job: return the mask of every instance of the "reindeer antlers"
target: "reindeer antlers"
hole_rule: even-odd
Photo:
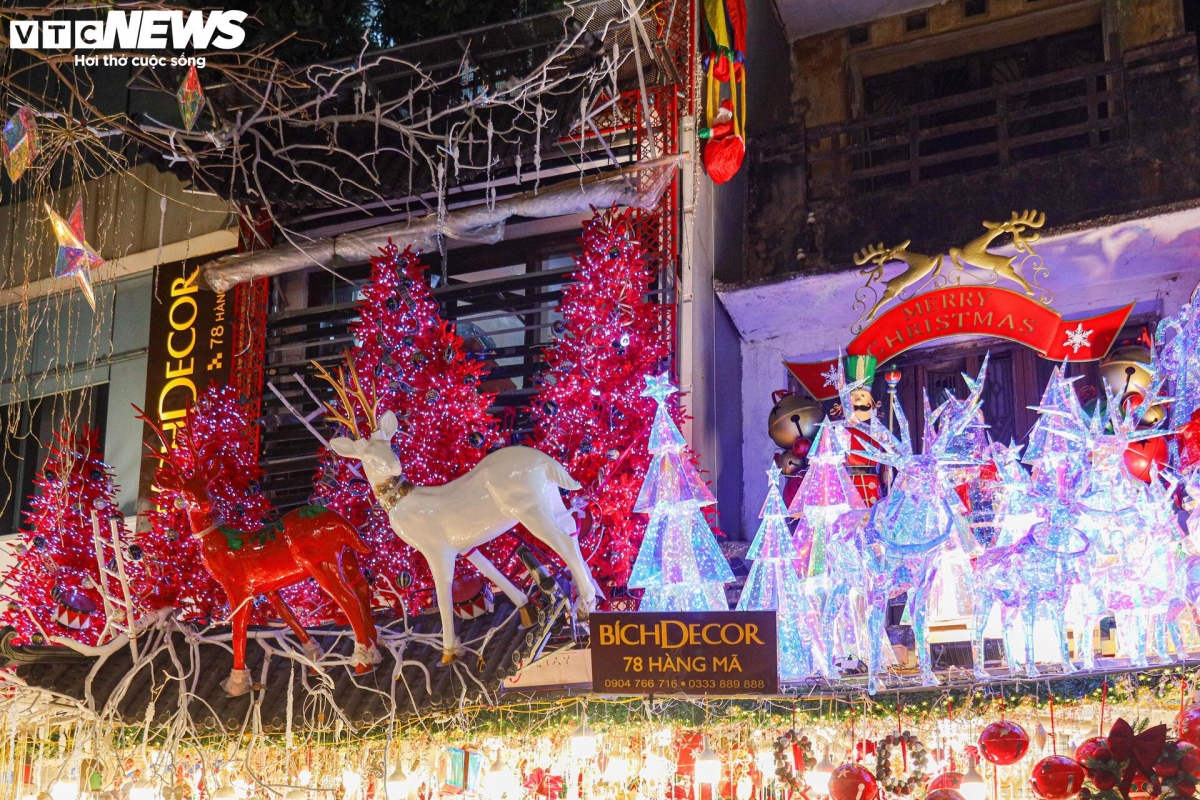
[[[356,439],[363,438],[357,423],[357,416],[351,401],[352,397],[359,401],[372,431],[377,428],[376,403],[370,400],[359,378],[354,360],[349,350],[344,353],[346,367],[338,367],[336,379],[324,366],[315,361],[311,362],[316,369],[318,377],[328,383],[335,391],[345,413],[339,413],[333,404],[326,402],[325,406],[329,412],[327,419],[333,422],[342,424],[352,431]],[[347,372],[350,380],[347,385]]]
[[[1040,213],[1035,210],[1025,210],[1018,216],[1017,212],[1013,211],[1008,225],[1013,226],[1019,226],[1039,229],[1045,224],[1046,218],[1044,211]]]
[[[182,472],[182,467],[174,456],[173,442],[169,441],[161,425],[155,423],[143,409],[139,408],[136,404],[131,404],[136,413],[135,419],[141,420],[151,429],[162,444],[162,453],[156,453],[155,448],[146,442],[142,442],[151,453],[160,458],[169,465],[177,472]]]
[[[870,262],[874,262],[880,266],[890,259],[896,248],[888,248],[881,242],[875,245],[867,246],[853,256],[853,260],[857,266],[862,266]]]

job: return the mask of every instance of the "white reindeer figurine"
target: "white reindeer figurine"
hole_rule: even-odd
[[[568,567],[579,594],[578,613],[581,618],[593,610],[598,592],[576,541],[576,524],[557,489],[577,490],[581,486],[551,457],[530,447],[508,446],[488,454],[469,473],[442,486],[420,488],[402,480],[402,465],[390,446],[398,427],[395,415],[389,411],[379,416],[376,430],[365,438],[334,437],[329,445],[340,456],[360,461],[380,505],[388,512],[390,524],[398,537],[425,556],[433,578],[443,631],[443,665],[453,662],[460,648],[454,630],[451,589],[457,555],[463,554],[488,579],[498,586],[522,612],[526,625],[528,597],[476,549],[520,523],[558,555]]]

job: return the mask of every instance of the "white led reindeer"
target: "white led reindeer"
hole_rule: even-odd
[[[451,590],[457,557],[462,553],[481,574],[498,586],[522,613],[523,620],[529,625],[528,597],[477,549],[520,523],[562,559],[570,571],[579,596],[576,612],[581,619],[593,610],[598,593],[578,545],[576,523],[559,494],[559,489],[576,490],[581,487],[554,458],[530,447],[508,446],[486,455],[469,473],[439,487],[417,487],[402,479],[402,463],[392,450],[391,441],[398,429],[397,417],[390,411],[377,416],[359,387],[352,367],[351,376],[357,390],[350,392],[362,402],[373,430],[361,438],[336,437],[328,444],[340,456],[360,461],[377,500],[387,513],[396,536],[425,556],[434,582],[443,631],[443,665],[455,660],[459,647],[454,628]],[[346,386],[327,377],[342,397],[344,408],[349,406]],[[358,425],[334,411],[334,416],[358,436]]]

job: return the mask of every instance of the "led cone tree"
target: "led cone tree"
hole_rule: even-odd
[[[666,374],[646,378],[645,394],[657,403],[648,446],[653,459],[633,510],[648,514],[647,528],[627,585],[645,590],[638,610],[644,611],[728,611],[724,587],[735,579],[703,514],[703,508],[716,502],[691,461],[686,442],[668,411],[668,398],[677,391]]]
[[[809,456],[809,465],[788,509],[788,514],[798,520],[795,541],[799,554],[801,574],[806,578],[810,590],[817,591],[825,588],[826,550],[833,524],[846,512],[866,507],[846,468],[846,448],[838,437],[843,429],[833,426],[827,417],[819,431],[814,449]]]
[[[8,601],[2,620],[17,629],[21,643],[44,643],[48,637],[64,637],[94,646],[106,624],[101,586],[113,597],[123,591],[100,574],[100,559],[108,562],[116,557],[112,544],[100,544],[98,557],[91,515],[96,514],[100,538],[111,543],[111,521],[116,521],[117,547],[125,546],[129,534],[114,499],[116,490],[111,468],[104,463],[96,431],[85,426],[74,432],[64,423],[35,479],[36,490],[26,514],[16,564],[4,579]],[[137,563],[125,564],[133,576],[141,572]],[[128,561],[138,552],[134,547],[121,555]]]
[[[479,360],[468,358],[454,327],[443,320],[417,257],[411,248],[401,251],[390,242],[372,262],[372,272],[359,306],[360,318],[352,329],[358,344],[351,358],[352,366],[377,412],[394,411],[401,425],[394,441],[407,480],[419,486],[441,485],[466,473],[500,440],[497,422],[488,410],[492,397],[478,389],[485,368]],[[375,576],[383,575],[400,587],[402,574],[412,579],[405,593],[413,610],[432,601],[432,581],[424,559],[397,538],[356,464],[327,450],[318,471],[314,501],[337,511],[357,526],[372,551],[363,564]],[[495,565],[511,577],[520,574],[522,568],[514,553],[519,540],[509,533],[480,548]],[[357,416],[366,431],[368,416],[357,399],[348,398],[355,408],[344,409],[335,401],[339,412]],[[399,611],[397,594],[389,592],[386,599]],[[458,570],[474,570],[461,558]],[[344,429],[334,435],[348,435]]]
[[[583,225],[582,248],[561,305],[562,320],[556,325],[557,340],[544,356],[548,367],[533,403],[534,445],[565,465],[572,476],[584,486],[583,493],[589,500],[589,523],[581,534],[581,547],[598,581],[606,590],[625,585],[645,529],[645,521],[631,512],[652,458],[646,448],[647,421],[656,413],[654,401],[642,393],[645,378],[662,370],[668,357],[667,307],[647,298],[655,276],[642,245],[634,236],[630,213],[613,210],[598,212]]]
[[[738,610],[776,610],[777,616],[779,675],[785,679],[799,679],[814,672],[813,645],[818,622],[813,603],[806,595],[796,568],[798,554],[786,521],[787,513],[778,485],[783,472],[773,463],[767,473],[769,480],[768,496],[760,517],[762,522],[746,556],[754,560],[738,603]]]

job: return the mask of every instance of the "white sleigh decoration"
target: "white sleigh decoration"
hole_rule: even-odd
[[[454,630],[452,587],[456,558],[463,553],[482,575],[499,587],[522,612],[523,620],[528,624],[528,597],[476,549],[520,523],[563,560],[571,574],[579,596],[577,612],[583,618],[595,607],[597,591],[576,539],[576,524],[557,489],[577,490],[581,486],[551,457],[530,447],[510,446],[491,452],[467,474],[439,487],[417,487],[401,479],[402,465],[390,446],[398,427],[395,415],[389,411],[379,416],[377,427],[367,438],[337,437],[329,445],[339,456],[360,461],[378,502],[388,513],[390,524],[399,538],[426,557],[434,582],[443,631],[443,663],[448,664],[456,657],[459,647]]]

